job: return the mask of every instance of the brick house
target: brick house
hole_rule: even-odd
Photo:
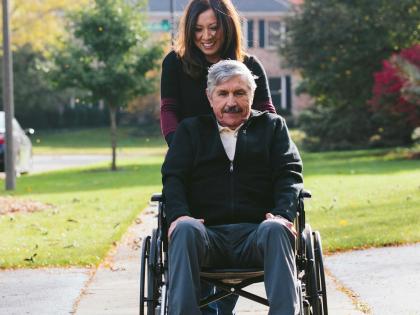
[[[242,19],[242,26],[244,42],[246,51],[258,57],[264,66],[267,73],[273,102],[278,112],[296,115],[310,104],[310,98],[306,95],[295,96],[294,91],[298,84],[300,79],[297,72],[287,68],[281,67],[282,59],[278,52],[278,46],[282,44],[285,38],[287,27],[285,23],[285,17],[289,16],[292,12],[292,6],[290,2],[286,0],[232,0]],[[170,44],[171,25],[170,4],[170,0],[149,0],[148,6],[149,28],[152,32],[167,34],[168,42]],[[178,23],[183,11],[189,0],[173,0],[174,22],[174,33],[178,28]]]

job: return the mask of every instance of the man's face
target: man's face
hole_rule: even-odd
[[[207,93],[208,99],[215,115],[220,125],[231,129],[235,129],[249,118],[253,99],[253,92],[248,86],[247,81],[241,76],[236,76],[216,86],[210,96],[208,92]]]

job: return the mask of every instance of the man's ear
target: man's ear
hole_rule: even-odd
[[[206,87],[206,94],[209,101],[211,108],[212,106],[211,94],[210,94],[208,89]]]

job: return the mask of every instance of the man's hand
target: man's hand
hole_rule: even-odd
[[[171,223],[171,224],[168,231],[168,240],[170,240],[171,235],[175,228],[178,222],[188,220],[197,220],[204,224],[204,219],[196,219],[192,217],[188,216],[182,216],[180,217],[179,217]]]
[[[294,224],[285,218],[279,215],[274,215],[271,213],[266,213],[266,219],[269,220],[275,220],[281,224],[288,228],[288,229],[295,237],[297,236],[297,232],[294,226]]]

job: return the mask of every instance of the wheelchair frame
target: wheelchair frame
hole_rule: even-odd
[[[311,193],[303,189],[299,196],[297,216],[295,222],[295,227],[297,231],[296,246],[296,260],[298,291],[300,307],[299,315],[328,315],[326,284],[324,270],[321,237],[319,231],[312,231],[311,226],[305,222],[304,199],[311,198]],[[167,229],[164,213],[164,201],[161,194],[154,194],[151,199],[152,202],[158,202],[157,228],[153,229],[152,234],[146,237],[143,241],[141,256],[140,287],[140,303],[139,314],[155,315],[159,314],[163,315],[167,314],[168,261],[168,252]],[[264,273],[262,269],[205,269],[200,274],[201,280],[216,286],[220,291],[200,300],[200,308],[232,294],[236,294],[259,303],[269,306],[268,300],[243,289],[252,284],[264,281]]]

